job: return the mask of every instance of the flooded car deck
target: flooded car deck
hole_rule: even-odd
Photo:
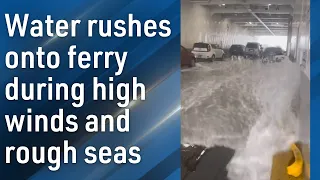
[[[270,176],[273,154],[278,151],[284,150],[290,147],[290,143],[294,142],[297,138],[297,121],[296,111],[297,105],[296,95],[299,85],[299,67],[288,60],[279,63],[267,64],[263,64],[259,61],[244,60],[238,61],[226,60],[228,61],[203,62],[199,62],[196,67],[182,70],[181,80],[182,96],[181,126],[182,134],[182,166],[191,166],[182,170],[195,175],[188,175],[186,179],[199,179],[201,174],[205,173],[205,166],[200,166],[201,162],[209,165],[210,161],[216,163],[209,168],[207,173],[211,173],[216,171],[221,168],[226,170],[225,176],[221,175],[221,179],[228,178],[231,180],[254,179],[254,176],[260,176],[265,179]],[[197,161],[193,160],[187,162],[188,157],[200,157]],[[206,156],[200,156],[202,150],[207,151]],[[195,147],[190,149],[191,146]]]

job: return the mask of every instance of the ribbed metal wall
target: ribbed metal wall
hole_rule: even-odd
[[[302,7],[300,16],[295,16],[294,22],[298,22],[297,26],[293,28],[293,32],[291,42],[291,49],[290,56],[294,59],[300,64],[301,64],[302,70],[307,76],[309,79],[310,77],[310,61],[309,63],[310,55],[310,4],[308,0],[297,0],[297,6]]]
[[[194,42],[206,42],[210,43],[219,44],[223,48],[229,48],[233,44],[241,44],[245,45],[249,41],[254,41],[255,37],[251,36],[248,31],[240,27],[225,20],[223,20],[218,16],[212,16],[212,15],[209,9],[205,7],[198,4],[194,4],[187,1],[182,1],[181,4],[181,44],[187,48],[191,48]]]
[[[310,163],[310,0],[297,0],[298,5],[302,6],[300,19],[294,19],[300,23],[296,29],[295,36],[291,41],[295,43],[294,52],[294,56],[296,60],[299,64],[301,68],[301,72],[300,83],[301,81],[300,90],[300,100],[299,123],[299,140],[305,144],[302,149],[303,158],[304,158],[305,167],[309,167]]]

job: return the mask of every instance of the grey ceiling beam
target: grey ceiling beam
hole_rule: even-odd
[[[275,7],[265,8],[263,7],[251,8],[251,12],[255,13],[274,14],[293,14],[294,12],[292,7],[288,6],[284,6],[280,7]],[[228,14],[241,13],[248,13],[247,7],[241,6],[243,7],[231,6],[214,6],[216,7],[211,7],[211,11],[213,14],[220,13]]]
[[[272,31],[286,31],[289,29],[287,28],[280,28],[274,27],[270,27],[268,28]],[[265,30],[265,28],[263,27],[257,27],[249,28],[249,27],[246,29],[251,30]]]
[[[191,2],[198,3],[204,5],[219,5],[226,4],[224,5],[237,4],[249,4],[266,5],[270,4],[277,5],[293,5],[295,4],[295,0],[267,0],[269,1],[261,0],[209,0],[211,1],[205,0],[190,0]]]
[[[237,25],[245,28],[246,27],[265,27],[261,24],[259,24],[256,22],[251,24],[247,22],[245,23],[235,23],[233,24],[237,24]],[[287,28],[289,24],[287,23],[269,23],[263,22],[269,27],[283,27]],[[292,23],[293,28],[294,27],[297,27],[298,25],[298,23]]]
[[[265,27],[274,37],[275,35],[272,30],[269,29],[267,25],[265,25],[263,21],[250,9],[248,9],[246,10],[250,12],[248,13],[250,13]]]
[[[261,24],[257,21],[247,21],[245,22],[233,22],[233,23],[243,26],[260,26]],[[288,25],[288,23],[286,22],[265,22],[265,21],[263,22],[267,25],[280,26]]]
[[[255,18],[251,18],[249,19],[228,19],[233,23],[238,23],[238,24],[251,22],[255,23],[260,22]],[[279,23],[283,24],[286,23],[286,24],[288,23],[288,19],[282,19],[284,20],[280,19],[281,20],[277,19],[279,20],[265,19],[261,19],[266,23]]]
[[[268,33],[253,33],[254,36],[268,36]],[[286,33],[276,33],[275,36],[286,36]]]
[[[270,35],[270,32],[265,30],[261,30],[247,29],[250,31],[255,33],[259,32],[260,33],[266,33]],[[274,33],[287,33],[287,31],[285,30],[274,30]]]
[[[268,36],[276,36],[280,34],[284,35],[282,36],[287,36],[287,31],[276,31],[275,30],[274,35],[270,35],[270,33],[266,31],[250,31],[250,34],[264,34]]]
[[[229,14],[221,13],[214,13],[214,17],[216,15],[221,17],[221,18],[238,19],[246,19],[251,18],[249,19],[255,18],[251,16],[253,15],[247,11],[246,13],[227,13]],[[288,20],[288,18],[293,17],[289,14],[269,14],[261,13],[263,14],[256,13],[257,16],[261,19],[271,19]]]
[[[245,25],[239,25],[240,27],[247,28],[266,28],[262,25],[257,25],[253,26]],[[268,25],[268,26],[271,30],[274,29],[279,28],[283,28],[287,29],[288,28],[287,24],[286,26],[280,26]]]
[[[257,32],[251,31],[251,33],[255,35],[260,34],[261,34],[265,35],[270,36],[270,33],[268,32],[264,32],[260,31],[262,32]],[[283,31],[284,32],[275,32],[275,36],[278,35],[280,35],[287,36],[287,32]]]
[[[288,18],[276,18],[268,17],[270,18],[264,17],[266,18],[261,18],[258,16],[260,19],[265,20],[268,22],[268,21],[271,22],[287,22],[288,20]],[[256,19],[254,18],[240,18],[234,17],[230,17],[228,18],[223,18],[225,19],[229,19],[235,22],[239,21],[240,22],[244,21],[248,22],[249,20],[253,21]]]

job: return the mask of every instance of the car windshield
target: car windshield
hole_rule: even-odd
[[[215,44],[212,44],[212,48],[216,48],[215,49],[219,48],[219,45]]]
[[[204,43],[195,43],[193,47],[194,48],[207,48],[208,46],[208,44]]]
[[[273,47],[268,47],[270,48],[266,48],[265,53],[276,53],[277,54],[282,53],[282,49],[281,48]]]
[[[259,48],[259,45],[256,43],[248,43],[246,47],[249,48]]]
[[[242,46],[240,45],[233,45],[229,48],[232,49],[242,49]]]
[[[195,43],[193,47],[193,50],[196,51],[209,51],[209,44],[205,43]]]

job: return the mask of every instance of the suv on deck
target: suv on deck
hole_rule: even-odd
[[[257,58],[261,57],[262,51],[263,50],[261,44],[256,42],[248,42],[245,49],[245,53],[246,57],[253,57]]]
[[[262,55],[262,61],[263,63],[272,62],[281,62],[283,59],[284,61],[285,53],[282,49],[281,47],[269,47],[265,49]]]
[[[193,47],[192,52],[197,60],[200,59],[204,59],[208,60],[213,61],[217,58],[224,60],[223,59],[225,54],[223,50],[218,46],[220,45],[205,43],[199,42],[201,43],[195,43]]]
[[[234,44],[230,47],[229,52],[230,56],[245,56],[245,46],[243,45],[238,44]]]

